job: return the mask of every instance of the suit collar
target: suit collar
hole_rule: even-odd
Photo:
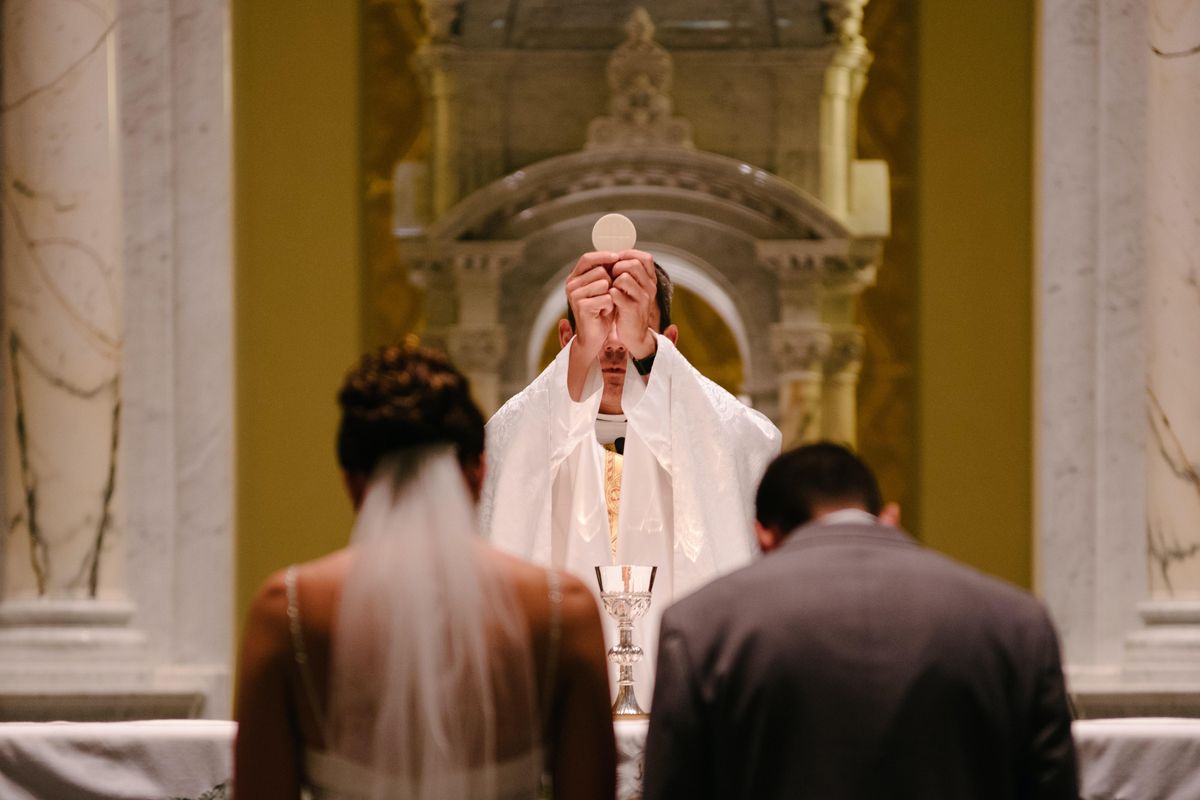
[[[826,543],[852,540],[861,541],[872,541],[884,544],[918,547],[917,541],[908,533],[898,528],[883,524],[825,523],[820,519],[791,531],[776,551],[781,552]]]

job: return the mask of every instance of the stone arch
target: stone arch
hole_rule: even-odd
[[[683,268],[680,278],[709,302],[733,331],[743,358],[744,392],[756,406],[780,422],[790,440],[830,435],[853,441],[853,392],[861,343],[847,299],[873,279],[878,238],[858,239],[813,196],[774,175],[732,158],[690,149],[662,147],[627,151],[586,150],[532,164],[475,191],[439,218],[420,239],[401,239],[401,246],[416,261],[425,286],[429,339],[442,341],[473,378],[480,401],[489,412],[530,381],[530,352],[541,343],[547,306],[561,289],[564,272],[590,245],[590,229],[600,215],[618,210],[631,218],[639,230],[639,246]]]

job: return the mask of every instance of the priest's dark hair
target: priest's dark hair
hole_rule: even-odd
[[[671,309],[673,294],[673,284],[667,273],[655,260],[653,263],[656,275],[656,295],[655,299],[660,315],[658,332],[662,333],[671,323]],[[575,319],[572,310],[568,304],[566,318],[572,329],[575,329]]]
[[[440,351],[422,347],[410,340],[403,344],[383,346],[364,355],[358,365],[348,373],[338,394],[338,401],[342,411],[337,437],[338,463],[347,474],[370,475],[382,457],[400,450],[440,443],[455,446],[459,462],[465,466],[479,463],[484,447],[484,418],[471,398],[469,382]]]
[[[868,466],[846,446],[829,442],[819,442],[798,447],[780,455],[768,466],[758,488],[755,500],[756,518],[763,527],[785,534],[813,520],[815,509],[820,506],[842,505],[850,507],[860,506],[870,513],[878,515],[883,504],[876,479]]]

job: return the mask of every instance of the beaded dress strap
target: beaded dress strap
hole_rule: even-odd
[[[296,565],[290,565],[285,572],[285,583],[287,598],[287,615],[294,658],[301,676],[301,681],[311,709],[321,731],[325,731],[325,722],[319,697],[309,664],[309,659],[302,632],[298,600],[297,571]]]

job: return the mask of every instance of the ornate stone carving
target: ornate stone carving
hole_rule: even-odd
[[[507,336],[504,327],[500,325],[467,325],[459,326],[448,332],[446,339],[447,348],[456,365],[467,373],[480,373],[497,374],[507,350]]]
[[[646,9],[638,7],[626,23],[627,38],[613,53],[609,61],[607,73],[610,90],[609,116],[596,118],[589,125],[587,148],[646,146],[692,147],[690,123],[682,118],[672,116],[673,105],[670,95],[674,64],[667,51],[654,41],[654,25]]]
[[[430,41],[437,43],[444,43],[452,40],[456,35],[456,28],[462,5],[462,0],[421,0],[422,15]]]
[[[857,326],[836,331],[832,334],[831,345],[825,360],[825,370],[827,374],[832,376],[848,374],[857,375],[860,370],[865,349],[863,332]]]
[[[756,247],[758,259],[763,266],[777,275],[782,285],[808,284],[819,282],[826,287],[859,290],[875,282],[875,260],[851,252],[851,243],[845,240],[768,240],[757,242]]]
[[[781,323],[773,326],[771,332],[771,349],[778,372],[782,375],[820,372],[832,346],[833,338],[827,326],[817,323]]]
[[[852,43],[857,44],[865,43],[862,34],[862,27],[864,7],[869,0],[822,0],[821,8],[828,25],[837,33],[840,42],[844,44]]]

